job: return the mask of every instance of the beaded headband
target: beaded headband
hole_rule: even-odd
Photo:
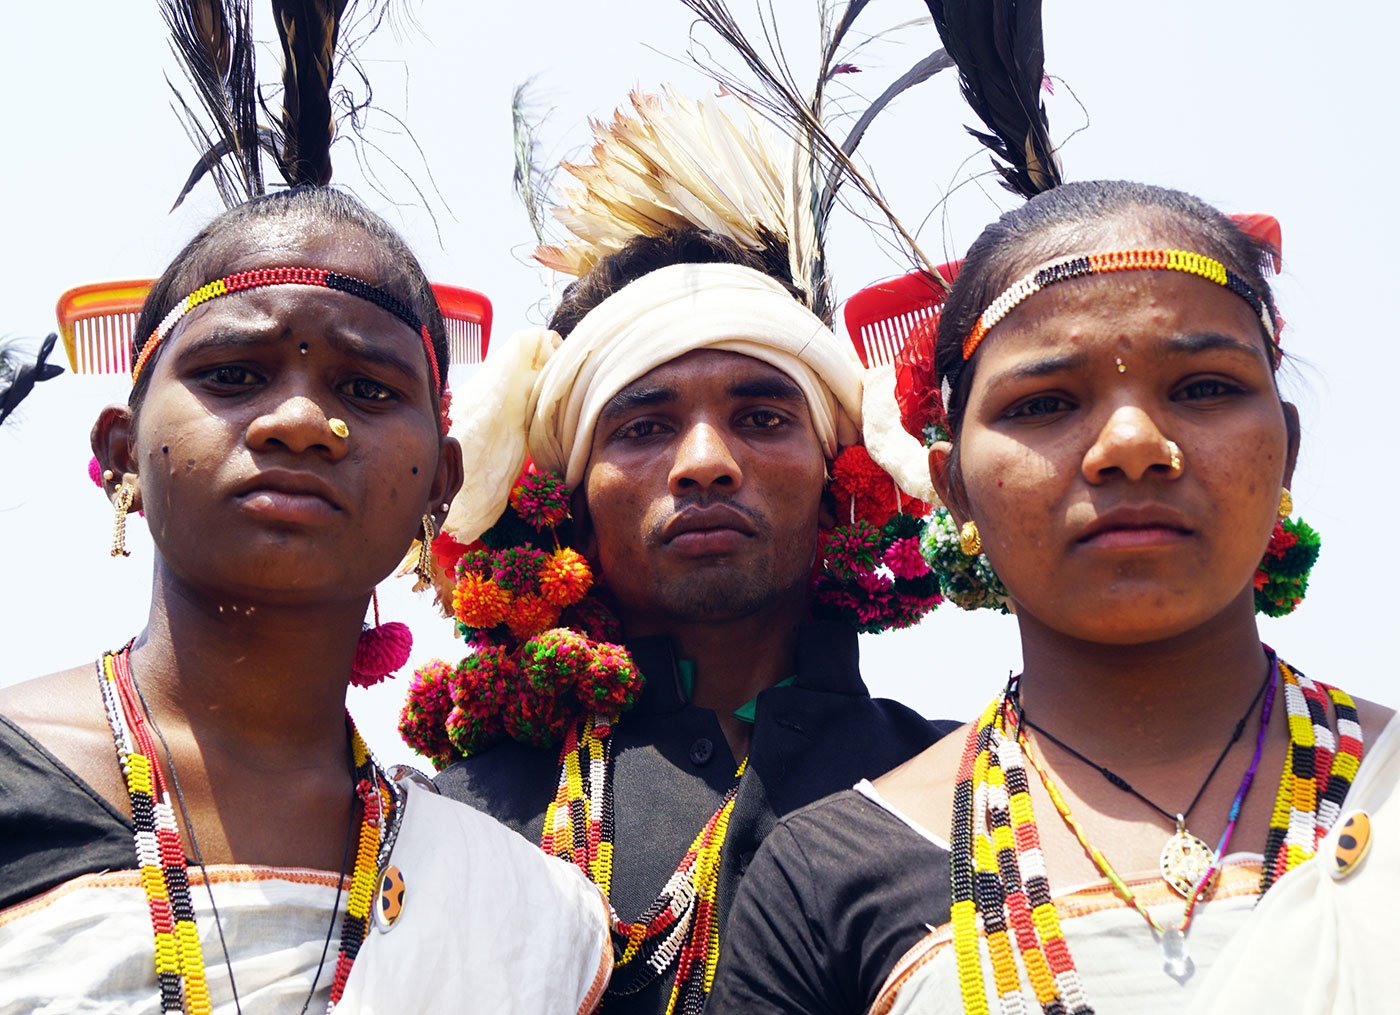
[[[1133,270],[1171,270],[1199,276],[1230,290],[1248,302],[1258,316],[1271,344],[1275,345],[1275,324],[1267,305],[1246,281],[1217,260],[1197,253],[1171,249],[1138,249],[1077,256],[1041,268],[1012,284],[985,309],[962,345],[962,360],[969,360],[989,331],[1030,296],[1057,282],[1095,274]]]
[[[1119,271],[1142,270],[1169,270],[1195,275],[1220,285],[1244,299],[1257,315],[1268,338],[1276,366],[1282,357],[1277,342],[1277,328],[1270,307],[1244,279],[1217,260],[1198,253],[1173,249],[1134,249],[1074,256],[1040,268],[1010,285],[984,310],[963,342],[961,359],[967,363],[990,331],[1026,299],[1053,284],[1074,278]],[[950,405],[953,385],[957,378],[956,374],[941,378],[940,392],[943,406]]]
[[[395,316],[421,336],[428,359],[435,394],[442,391],[441,376],[436,354],[428,328],[407,304],[387,291],[355,277],[323,269],[298,267],[279,267],[239,272],[205,284],[177,303],[160,323],[143,346],[133,366],[132,379],[134,384],[162,341],[167,338],[182,317],[203,303],[227,294],[275,285],[306,285],[326,288],[350,294],[373,303]]]

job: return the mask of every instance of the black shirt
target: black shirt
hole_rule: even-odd
[[[778,818],[864,778],[880,775],[921,751],[958,724],[929,722],[904,705],[871,697],[858,671],[858,639],[851,627],[835,622],[814,622],[801,627],[798,644],[795,682],[759,694],[747,769],[732,811],[722,857],[716,901],[722,927],[741,877]],[[647,681],[637,703],[616,725],[612,743],[615,810],[615,857],[612,902],[621,918],[633,921],[644,912],[679,864],[690,842],[720,805],[733,783],[736,765],[714,712],[691,705],[684,697],[669,639],[657,638],[629,642],[628,649]],[[546,808],[556,791],[559,752],[506,741],[448,768],[436,778],[442,793],[483,810],[538,844]],[[607,999],[605,1012],[655,1012],[664,1010],[670,983],[669,975],[632,997]]]
[[[934,928],[950,920],[949,853],[861,794],[848,789],[780,820],[751,864],[730,913],[722,955],[706,1013],[807,1013],[811,1015],[854,1015],[868,1010],[898,960]]]
[[[132,825],[128,816],[121,814],[71,770],[5,717],[0,716],[0,911],[84,874],[136,867]]]

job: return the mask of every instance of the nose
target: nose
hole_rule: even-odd
[[[285,398],[255,418],[249,426],[247,434],[247,444],[255,450],[285,449],[297,455],[312,451],[321,453],[333,461],[343,458],[348,449],[349,441],[335,436],[329,428],[327,416],[316,401],[303,394],[295,394]]]
[[[691,425],[681,435],[668,479],[670,492],[677,497],[708,491],[718,488],[731,493],[743,483],[742,472],[720,429],[710,422],[702,421]]]
[[[1102,484],[1118,474],[1136,482],[1155,471],[1169,478],[1176,478],[1181,472],[1173,463],[1173,445],[1161,431],[1149,413],[1137,405],[1123,405],[1116,408],[1106,421],[1084,458],[1082,467],[1084,478],[1091,484]]]

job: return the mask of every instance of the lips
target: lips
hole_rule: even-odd
[[[1140,505],[1119,507],[1101,514],[1090,523],[1075,540],[1079,545],[1101,548],[1134,548],[1171,545],[1190,537],[1194,531],[1179,512],[1161,505]]]
[[[727,505],[717,504],[700,507],[685,508],[671,519],[662,530],[662,543],[677,550],[702,554],[723,553],[736,548],[756,534],[756,527],[744,513]]]
[[[334,488],[318,477],[303,471],[275,469],[261,472],[242,483],[235,491],[235,497],[246,510],[269,520],[296,522],[309,522],[331,517],[345,510]]]

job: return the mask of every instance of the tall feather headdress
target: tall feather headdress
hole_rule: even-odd
[[[330,183],[332,168],[330,152],[340,121],[353,119],[368,101],[350,97],[348,90],[336,84],[336,76],[349,64],[354,65],[356,49],[381,22],[387,3],[370,3],[359,16],[352,17],[354,0],[271,0],[273,17],[282,55],[280,87],[271,89],[271,103],[259,88],[254,58],[249,0],[157,0],[171,37],[171,44],[195,93],[195,107],[170,83],[187,130],[202,152],[175,201],[176,208],[206,174],[212,178],[224,204],[231,207],[266,191],[265,156],[287,185]]]

